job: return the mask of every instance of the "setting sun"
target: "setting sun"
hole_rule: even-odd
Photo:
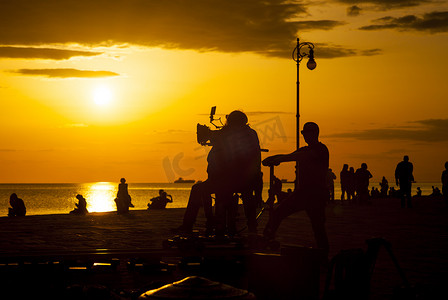
[[[93,94],[93,99],[96,105],[101,106],[107,106],[111,103],[113,96],[112,90],[107,86],[99,86],[94,89]]]
[[[91,185],[87,193],[86,191],[86,196],[89,200],[88,204],[88,208],[89,212],[100,212],[111,211],[115,209],[114,199],[116,191],[115,187],[112,183],[106,182],[99,182],[91,184]]]

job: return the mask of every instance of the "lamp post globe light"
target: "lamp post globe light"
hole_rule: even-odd
[[[297,38],[297,44],[292,53],[292,59],[296,62],[297,68],[297,79],[296,86],[297,90],[296,95],[297,102],[296,107],[297,111],[296,118],[296,149],[298,150],[300,146],[300,113],[299,109],[300,97],[300,92],[299,69],[300,63],[304,57],[308,57],[307,68],[310,70],[314,70],[317,65],[316,61],[314,59],[314,44],[309,42],[302,42],[301,44],[299,38]],[[296,178],[295,183],[297,189],[298,187],[298,175],[299,169],[298,163],[296,163]]]

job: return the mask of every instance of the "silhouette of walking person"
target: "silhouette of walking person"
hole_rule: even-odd
[[[357,169],[355,173],[355,182],[358,204],[362,205],[368,203],[369,195],[369,179],[373,177],[368,168],[366,163],[362,163],[360,168]]]
[[[349,168],[348,164],[344,164],[342,169],[340,173],[340,177],[341,193],[341,205],[345,199],[345,194],[347,194],[347,200],[350,200],[350,194],[348,193],[349,177],[350,176],[348,167]]]
[[[125,178],[121,178],[120,181],[118,188],[117,196],[115,200],[117,208],[117,213],[121,214],[130,212],[129,211],[129,207],[134,207],[134,206],[131,202],[131,198],[128,192],[128,185]]]
[[[207,169],[208,178],[204,181],[193,185],[190,194],[182,225],[173,232],[186,233],[191,233],[200,207],[203,206],[206,219],[206,233],[211,234],[216,226],[218,231],[222,231],[226,221],[230,222],[229,226],[234,227],[233,221],[235,217],[238,198],[232,195],[236,192],[242,192],[243,201],[251,201],[245,207],[245,212],[248,217],[248,224],[249,228],[256,226],[256,199],[253,195],[260,183],[261,167],[261,152],[257,133],[248,124],[248,117],[242,112],[237,110],[230,113],[227,117],[226,123],[220,130],[210,131],[212,148],[209,153],[207,159],[208,164]],[[216,195],[216,219],[213,215],[211,193]],[[235,227],[228,229],[236,231]],[[227,212],[231,215],[226,216]]]
[[[301,132],[308,146],[302,147],[295,151],[289,154],[283,154],[271,156],[262,161],[264,166],[278,165],[283,162],[297,161],[299,165],[299,186],[271,212],[268,222],[264,230],[264,237],[269,240],[274,238],[275,234],[283,219],[298,211],[305,210],[310,219],[316,242],[318,247],[324,250],[325,254],[328,255],[329,248],[329,244],[325,226],[325,205],[328,198],[328,191],[326,182],[326,178],[329,165],[329,152],[327,147],[319,141],[319,128],[317,124],[312,122],[304,123],[303,129]]]
[[[442,190],[443,198],[446,204],[448,205],[448,161],[446,162],[445,163],[445,169],[442,173],[441,179],[442,183]]]
[[[70,214],[79,215],[84,215],[88,213],[86,199],[81,195],[79,194],[75,197],[78,199],[78,203],[75,203],[76,208],[70,212]]]
[[[405,208],[407,204],[407,208],[412,208],[412,196],[411,194],[412,182],[414,182],[413,169],[413,163],[409,162],[409,158],[406,154],[400,163],[397,164],[395,171],[395,175],[396,185],[400,187],[401,207]]]
[[[11,208],[8,209],[8,215],[9,217],[20,216],[25,216],[26,214],[26,208],[24,202],[20,197],[19,199],[16,193],[12,193],[10,196],[10,202]]]

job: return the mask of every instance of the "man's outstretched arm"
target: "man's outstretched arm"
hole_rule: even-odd
[[[286,162],[296,161],[302,158],[305,154],[304,152],[299,151],[295,151],[289,154],[282,154],[270,156],[263,160],[262,164],[265,166],[278,165],[281,163]]]

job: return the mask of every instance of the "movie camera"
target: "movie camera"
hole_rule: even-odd
[[[216,106],[211,107],[210,117],[209,115],[210,120],[210,124],[214,126],[216,130],[212,130],[211,128],[206,125],[197,124],[197,142],[202,145],[212,145],[212,140],[215,133],[219,131],[224,125],[221,120],[221,117],[220,117],[216,119],[215,116],[216,110]],[[216,124],[218,122],[221,124]]]

